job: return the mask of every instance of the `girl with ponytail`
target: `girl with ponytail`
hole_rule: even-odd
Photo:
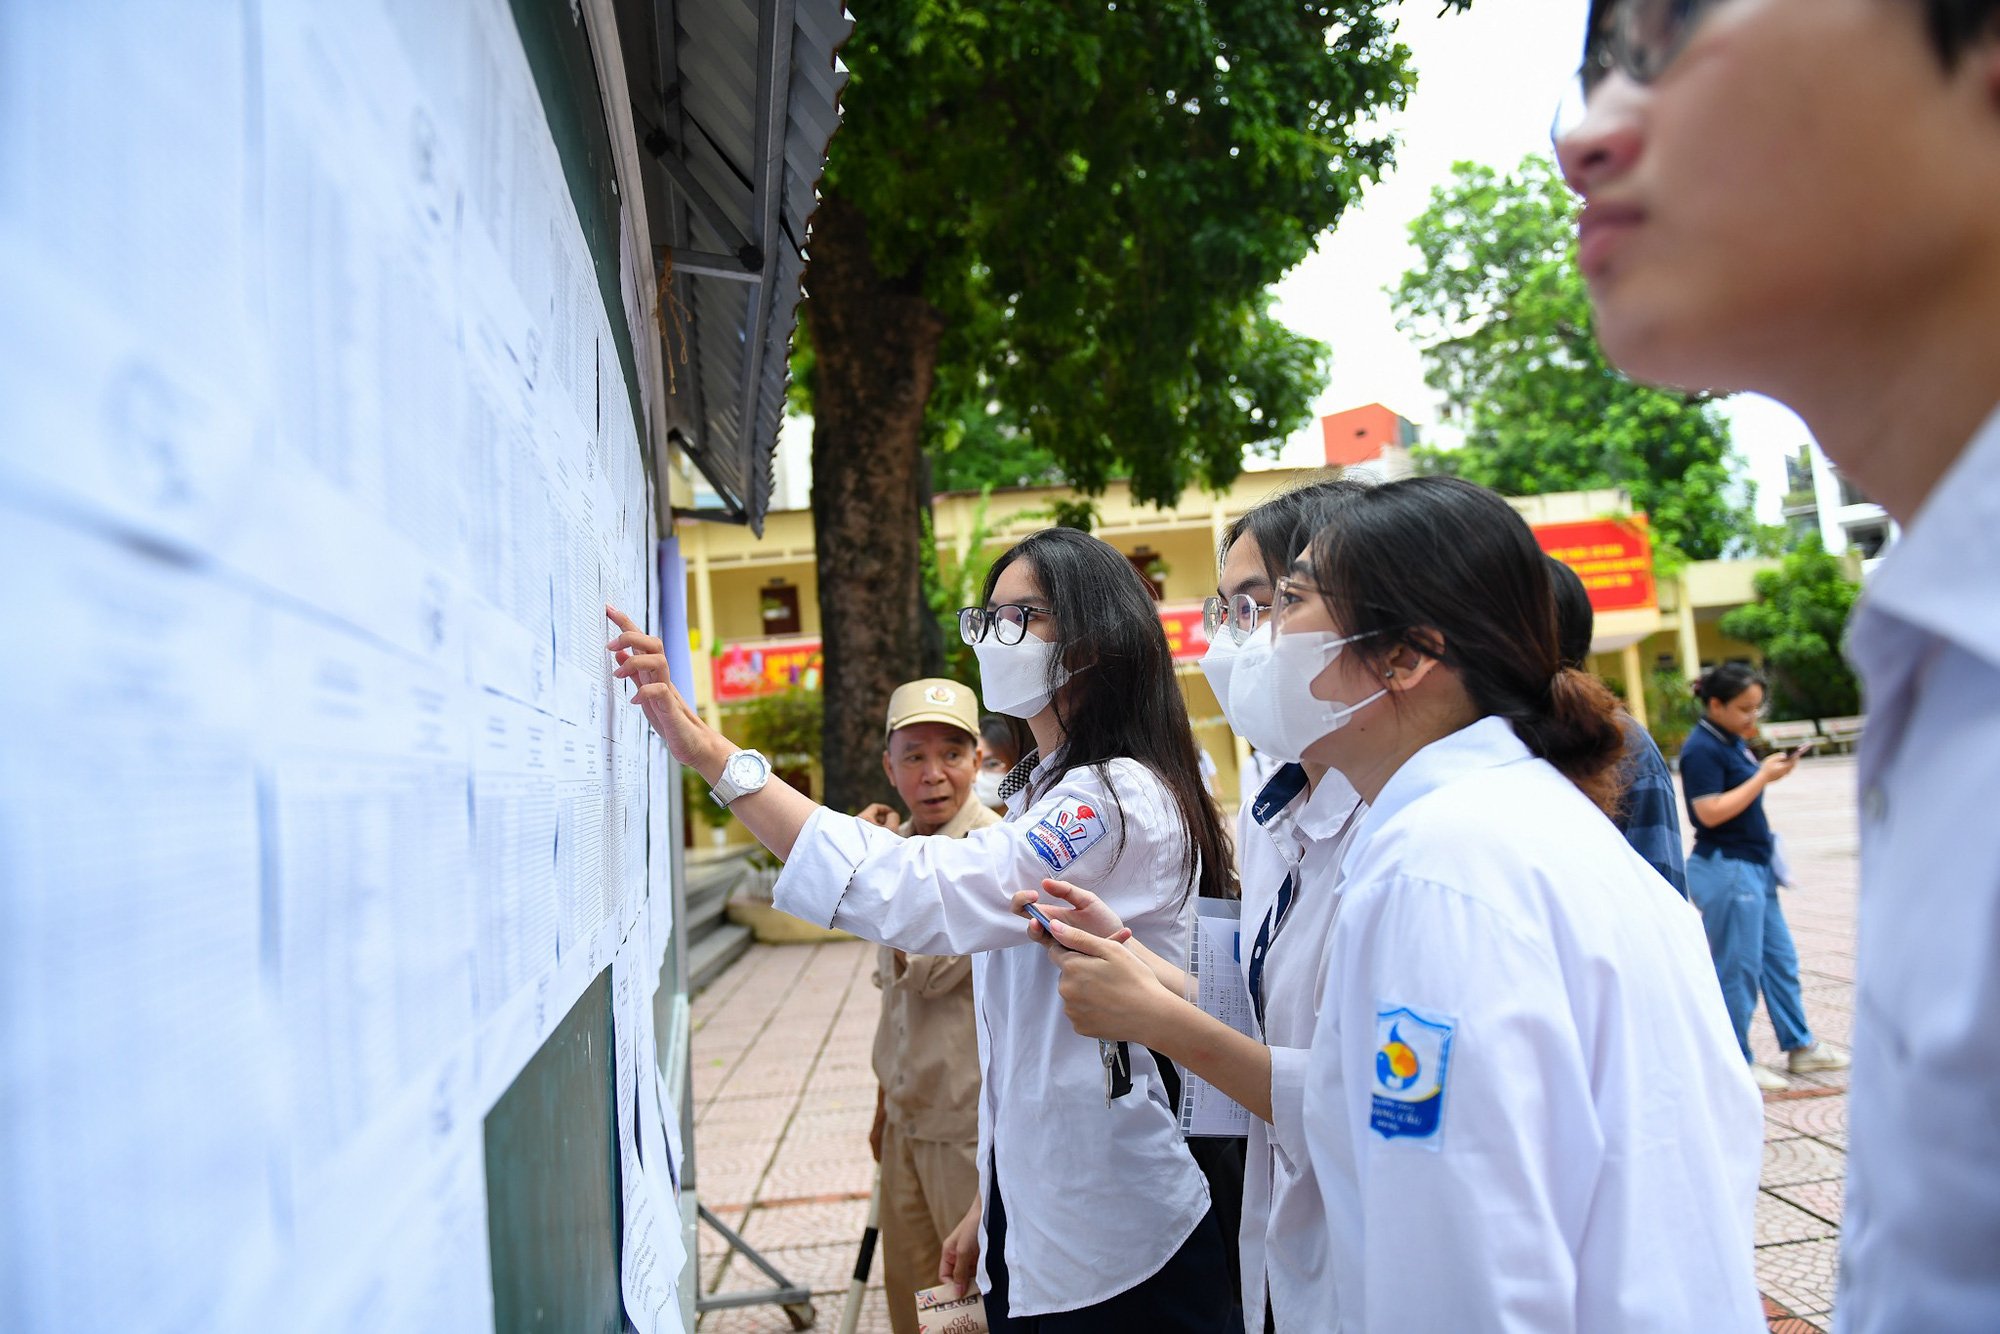
[[[1231,681],[1232,722],[1261,750],[1338,769],[1367,805],[1342,867],[1303,1102],[1304,1133],[1325,1206],[1334,1303],[1323,1325],[1339,1329],[1754,1330],[1763,1324],[1751,1266],[1762,1121],[1693,913],[1612,826],[1622,745],[1612,697],[1598,681],[1562,664],[1551,581],[1529,527],[1494,493],[1454,478],[1420,477],[1379,486],[1342,506],[1277,588],[1274,623],[1246,644]]]

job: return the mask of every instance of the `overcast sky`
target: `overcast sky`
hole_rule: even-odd
[[[1399,135],[1398,166],[1346,213],[1336,231],[1277,287],[1279,317],[1333,348],[1332,380],[1317,406],[1321,414],[1379,400],[1426,429],[1437,421],[1437,397],[1423,384],[1419,354],[1395,323],[1386,291],[1418,258],[1406,234],[1409,222],[1425,210],[1432,189],[1448,180],[1453,162],[1468,159],[1506,169],[1529,153],[1549,151],[1549,128],[1560,93],[1577,62],[1584,0],[1476,0],[1469,13],[1439,14],[1443,0],[1411,0],[1398,6],[1400,35],[1411,51],[1419,82],[1406,110],[1386,123]],[[1766,399],[1746,395],[1730,402],[1737,446],[1747,461],[1761,517],[1775,522],[1784,486],[1783,458],[1809,437],[1804,425],[1785,408]],[[1283,462],[1309,464],[1323,458],[1317,423],[1286,446]]]

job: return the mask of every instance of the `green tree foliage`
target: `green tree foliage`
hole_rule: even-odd
[[[1784,558],[1778,570],[1760,572],[1753,581],[1758,600],[1726,613],[1719,624],[1723,633],[1755,645],[1762,652],[1772,685],[1771,714],[1780,719],[1843,717],[1859,713],[1859,685],[1840,649],[1848,618],[1861,590],[1840,559],[1827,553],[1815,533]]]
[[[1274,446],[1306,422],[1325,373],[1326,349],[1274,320],[1266,291],[1390,162],[1391,145],[1371,119],[1404,103],[1412,82],[1384,0],[1106,0],[885,0],[862,8],[842,56],[851,74],[811,236],[806,316],[813,346],[814,504],[827,667],[827,795],[840,804],[868,799],[880,782],[867,741],[890,689],[922,663],[926,610],[915,572],[921,451],[937,445],[934,485],[1007,484],[1051,470],[1088,496],[1122,473],[1140,501],[1171,503],[1188,484],[1227,485],[1249,447]]]
[[[744,745],[763,751],[775,766],[798,767],[810,764],[820,751],[822,742],[822,711],[817,692],[795,686],[787,689],[757,696],[741,706],[739,727]]]
[[[927,604],[938,628],[942,661],[935,672],[978,691],[981,683],[976,656],[971,646],[964,644],[958,629],[959,610],[979,603],[988,571],[1001,550],[992,546],[987,497],[983,495],[973,514],[971,530],[966,539],[966,559],[962,562],[940,563],[929,514],[924,516],[923,583]]]
[[[1664,755],[1675,756],[1702,715],[1702,707],[1693,695],[1688,679],[1677,666],[1652,671],[1644,685],[1650,733]]]
[[[1403,102],[1411,82],[1379,0],[1239,0],[1225,7],[1189,0],[1081,6],[1061,0],[895,0],[863,9],[843,56],[851,71],[843,128],[830,147],[826,192],[854,202],[866,216],[876,265],[887,280],[915,283],[944,319],[935,399],[948,409],[997,402],[1080,489],[1095,490],[1121,464],[1141,499],[1171,502],[1191,480],[1230,481],[1246,445],[1282,439],[1304,422],[1323,379],[1324,348],[1274,322],[1264,289],[1303,257],[1361,186],[1389,164],[1390,146],[1363,119]]]
[[[1420,451],[1422,467],[1467,477],[1511,496],[1618,486],[1650,517],[1656,540],[1690,559],[1710,559],[1761,540],[1750,513],[1755,491],[1740,476],[1726,425],[1709,399],[1634,384],[1609,365],[1593,337],[1588,295],[1574,258],[1576,201],[1547,157],[1529,156],[1510,174],[1463,162],[1409,228],[1422,263],[1405,274],[1393,295],[1404,328],[1424,346],[1427,383],[1444,394],[1466,433],[1462,448]]]
[[[1064,478],[1055,457],[1006,416],[999,402],[970,399],[954,405],[933,403],[926,415],[926,451],[932,466],[933,492],[987,490],[1013,487],[1059,485]]]

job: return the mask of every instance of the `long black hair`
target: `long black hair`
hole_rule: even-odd
[[[1369,490],[1373,483],[1338,476],[1305,483],[1271,495],[1232,522],[1225,530],[1217,551],[1218,567],[1225,561],[1230,550],[1242,537],[1251,537],[1273,586],[1285,574],[1316,531],[1332,519],[1341,506]]]
[[[1150,769],[1166,788],[1188,834],[1181,872],[1185,884],[1206,896],[1232,896],[1232,866],[1220,816],[1203,783],[1188,715],[1150,588],[1123,554],[1099,539],[1071,528],[1051,527],[1024,538],[995,562],[986,579],[982,600],[990,603],[997,580],[1016,560],[1028,562],[1054,615],[1056,652],[1051,659],[1051,677],[1058,663],[1073,675],[1060,689],[1049,682],[1066,742],[1036,795],[1054,786],[1071,770],[1087,767],[1095,771],[1116,805],[1119,801],[1107,767],[1116,758],[1131,758]]]
[[[1344,635],[1364,636],[1347,649],[1379,670],[1400,645],[1452,667],[1481,714],[1505,717],[1532,753],[1548,761],[1605,811],[1616,811],[1622,792],[1623,739],[1615,700],[1600,681],[1563,663],[1548,565],[1527,524],[1496,493],[1459,478],[1418,477],[1382,484],[1350,504],[1311,542],[1311,573]]]
[[[1565,666],[1585,670],[1594,636],[1594,611],[1581,578],[1569,565],[1550,555],[1546,558],[1556,609],[1560,652]]]

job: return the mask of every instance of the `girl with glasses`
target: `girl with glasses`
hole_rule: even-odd
[[[1303,1076],[1318,1006],[1335,873],[1359,806],[1359,796],[1338,773],[1282,753],[1267,760],[1266,781],[1250,788],[1236,826],[1243,929],[1239,979],[1251,994],[1255,1036],[1244,1037],[1184,998],[1190,979],[1139,941],[1128,942],[1132,960],[1106,954],[1094,940],[1051,955],[1064,972],[1067,1012],[1083,1034],[1143,1041],[1229,1094],[1253,1113],[1245,1151],[1238,1240],[1245,1323],[1251,1330],[1310,1331],[1322,1329],[1328,1307],[1325,1218],[1302,1134]],[[1217,594],[1206,605],[1209,648],[1201,664],[1227,720],[1235,719],[1231,685],[1239,661],[1262,631],[1284,572],[1312,534],[1367,488],[1357,482],[1335,479],[1281,493],[1238,518],[1222,541]],[[1054,881],[1047,888],[1064,903],[1043,905],[1048,916],[1102,939],[1125,940],[1123,923],[1102,899],[1074,885]],[[1105,956],[1130,965],[1116,971],[1093,966]]]
[[[1232,723],[1258,746],[1337,770],[1365,803],[1333,875],[1318,1007],[1302,1079],[1299,1129],[1321,1197],[1326,1269],[1311,1327],[1346,1330],[1759,1330],[1763,1323],[1751,1266],[1762,1113],[1733,1043],[1693,914],[1611,825],[1622,746],[1613,699],[1600,683],[1562,665],[1547,565],[1525,523],[1494,493],[1452,478],[1416,478],[1375,487],[1342,507],[1276,589],[1275,627],[1247,650],[1231,681]],[[1060,930],[1091,957],[1067,968],[1073,976],[1127,967],[1106,945]],[[1172,1028],[1145,1023],[1134,1034],[1201,1070],[1197,1053],[1176,1051]]]
[[[1122,554],[1096,538],[1060,527],[1029,536],[994,563],[982,602],[960,621],[980,660],[985,707],[1023,721],[1035,745],[1003,783],[1007,822],[955,839],[907,839],[812,803],[704,723],[668,682],[659,641],[629,628],[611,643],[641,705],[676,757],[711,781],[750,831],[787,863],[773,890],[779,908],[916,954],[973,954],[982,1090],[979,1114],[980,1202],[946,1244],[944,1279],[969,1282],[977,1267],[994,1331],[1225,1331],[1241,1328],[1226,1264],[1228,1242],[1211,1211],[1208,1185],[1184,1142],[1166,1087],[1173,1077],[1145,1048],[1083,1039],[1063,1019],[1056,966],[1024,936],[1012,896],[1058,874],[1090,886],[1161,957],[1186,964],[1188,895],[1227,893],[1231,877],[1222,823],[1202,788],[1190,726],[1150,590]]]

